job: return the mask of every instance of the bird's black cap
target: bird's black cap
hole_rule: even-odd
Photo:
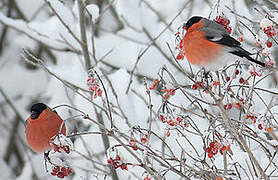
[[[199,16],[193,16],[195,17],[191,17],[184,25],[185,29],[187,30],[194,24],[198,22],[203,18]]]
[[[35,103],[37,104],[33,104],[30,110],[31,112],[31,119],[35,119],[39,117],[39,116],[42,112],[42,111],[46,109],[47,107],[45,104],[41,103]]]

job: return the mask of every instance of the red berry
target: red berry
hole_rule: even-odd
[[[267,40],[266,44],[268,48],[271,48],[272,46],[272,42],[268,41]]]
[[[66,145],[62,147],[64,151],[68,154],[70,153],[70,147],[67,145]]]
[[[141,137],[141,141],[144,145],[147,141],[147,138],[143,137],[142,139]]]
[[[58,173],[60,170],[60,166],[55,166],[53,170],[53,172],[54,172]]]
[[[149,176],[147,176],[143,179],[146,180],[151,180],[151,177]]]
[[[229,26],[225,28],[230,35],[232,31],[232,28]]]
[[[181,122],[182,121],[181,117],[178,117],[176,118],[178,122]]]
[[[60,149],[60,148],[57,144],[53,144],[53,148],[55,152],[61,152]]]
[[[243,42],[243,37],[241,36],[237,39],[239,42]]]
[[[72,174],[72,169],[68,167],[67,169],[67,173],[70,174]]]
[[[178,60],[180,60],[184,58],[184,56],[180,53],[179,53],[176,58]]]
[[[236,68],[235,74],[238,75],[239,74],[239,70],[237,69]]]
[[[223,21],[223,25],[229,25],[230,24],[230,20],[226,18],[224,18]]]
[[[61,170],[61,171],[64,175],[65,176],[69,175],[68,174],[67,169],[66,167],[62,167]]]
[[[193,90],[197,90],[198,88],[199,87],[195,84],[193,84],[192,87]]]
[[[226,81],[230,81],[230,77],[228,75],[226,78]]]
[[[269,127],[265,129],[268,133],[272,133],[273,131],[272,127]]]
[[[58,172],[57,177],[60,178],[64,178],[64,174],[62,172]]]
[[[117,161],[121,161],[119,160],[121,159],[119,155],[117,155],[116,158]]]
[[[258,129],[262,130],[263,128],[262,124],[259,124],[258,127]]]
[[[223,151],[227,151],[227,147],[226,146],[222,146],[220,150],[220,154],[222,154],[223,156]]]
[[[239,80],[239,81],[241,84],[245,82],[245,80],[241,77]]]
[[[232,103],[228,104],[228,109],[231,109],[232,108],[232,104],[230,104]]]
[[[213,157],[213,153],[208,153],[208,157],[211,158]]]
[[[127,165],[125,164],[123,164],[120,166],[122,170],[127,170]]]
[[[135,140],[134,139],[130,139],[129,143],[131,146],[135,146],[136,144]]]

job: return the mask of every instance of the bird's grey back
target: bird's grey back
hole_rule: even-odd
[[[207,18],[203,18],[202,21],[203,25],[204,23],[204,28],[210,29],[219,33],[222,35],[227,34],[228,36],[228,33],[226,29],[221,25],[211,20],[205,19]]]

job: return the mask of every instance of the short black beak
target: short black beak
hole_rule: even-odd
[[[38,117],[38,113],[34,111],[31,111],[31,119],[36,119]]]

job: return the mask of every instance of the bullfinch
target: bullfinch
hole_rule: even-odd
[[[184,55],[191,64],[199,66],[204,67],[209,70],[217,70],[233,60],[239,57],[244,58],[263,67],[265,67],[264,63],[254,59],[250,55],[252,54],[245,50],[241,47],[241,43],[236,40],[230,36],[226,29],[221,25],[213,21],[203,17],[195,16],[189,19],[184,25],[184,29],[186,30],[186,34],[184,35],[183,40]]]
[[[61,134],[67,135],[66,134],[66,129],[65,124],[61,118],[57,113],[56,111],[52,110],[46,105],[42,103],[38,103],[31,106],[31,113],[30,117],[26,120],[26,138],[29,145],[32,150],[39,153],[47,151],[51,149],[51,145],[50,144],[51,138],[59,133],[60,127],[62,124]]]

